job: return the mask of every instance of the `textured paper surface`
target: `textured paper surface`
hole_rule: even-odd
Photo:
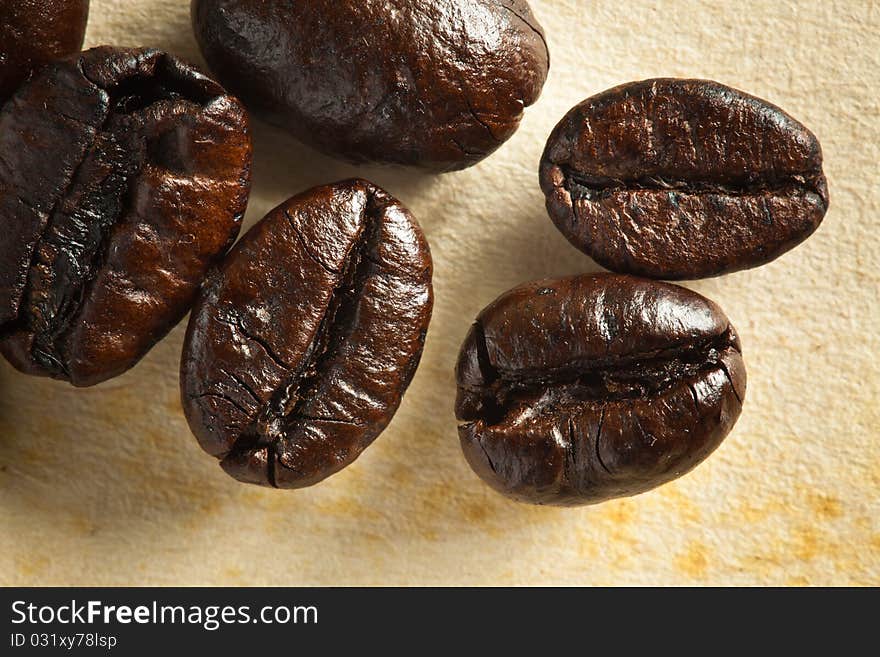
[[[255,172],[247,225],[301,189],[358,174],[384,186],[413,210],[431,241],[435,264],[436,309],[421,367],[391,427],[354,465],[316,487],[301,491],[266,490],[237,484],[197,447],[180,410],[177,373],[184,326],[180,326],[131,372],[96,388],[81,391],[57,382],[25,377],[0,363],[0,585],[210,585],[867,584],[880,585],[880,337],[880,270],[878,162],[880,158],[880,6],[875,2],[592,2],[585,0],[532,0],[533,9],[546,29],[552,53],[550,80],[516,136],[487,161],[465,172],[435,177],[405,171],[347,166],[317,154],[281,133],[255,121]],[[655,76],[709,77],[777,103],[816,133],[824,149],[832,206],[820,230],[803,245],[766,267],[687,285],[720,303],[741,334],[750,384],[742,417],[719,451],[689,476],[641,497],[575,510],[523,506],[501,498],[472,474],[460,453],[453,410],[455,354],[475,314],[501,292],[525,280],[597,269],[592,262],[567,244],[548,219],[537,183],[537,162],[552,125],[576,102],[618,83]],[[202,64],[191,33],[186,0],[93,0],[87,43],[158,46]]]

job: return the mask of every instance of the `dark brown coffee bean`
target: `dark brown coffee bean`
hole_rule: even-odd
[[[243,99],[250,108],[319,150],[356,162],[369,161],[419,166],[440,171],[465,168],[487,157],[517,130],[524,108],[537,100],[547,75],[549,58],[542,31],[525,0],[311,0],[307,2],[266,2],[262,0],[192,0],[192,15],[195,34],[207,61],[220,80]]]
[[[507,292],[481,312],[464,343],[457,366],[459,435],[465,456],[476,473],[497,490],[517,500],[539,504],[573,505],[594,503],[640,493],[683,475],[705,459],[722,441],[740,414],[747,379],[737,335],[720,308],[703,297],[679,286],[621,275],[599,274],[530,283]]]
[[[48,66],[41,75],[22,87],[0,112],[0,221],[5,233],[0,245],[0,348],[9,361],[21,371],[67,380],[80,387],[94,384],[128,370],[185,315],[209,266],[225,252],[238,234],[249,191],[251,148],[246,113],[241,105],[218,85],[170,55],[158,51],[97,48]]]
[[[89,11],[89,0],[0,0],[0,105],[33,73],[52,60],[76,53],[82,47]]]
[[[209,278],[191,316],[181,367],[182,398],[189,424],[204,450],[218,458],[225,471],[240,481],[283,488],[298,488],[315,484],[354,461],[390,422],[419,363],[432,308],[432,265],[428,246],[414,217],[393,198],[367,181],[353,180],[309,190],[276,208],[242,238],[218,271]]]
[[[700,80],[656,79],[622,85],[590,98],[571,110],[556,127],[548,142],[541,164],[540,178],[550,216],[570,242],[610,270],[658,278],[677,279],[707,277],[767,263],[806,239],[819,225],[829,204],[819,142],[805,127],[773,105],[721,84]]]

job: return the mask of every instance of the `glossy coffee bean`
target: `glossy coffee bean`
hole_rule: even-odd
[[[33,73],[49,62],[79,51],[83,42],[89,11],[89,0],[0,0],[0,105],[15,92],[19,85]]]
[[[182,402],[191,428],[204,450],[219,459],[225,471],[240,481],[282,488],[298,488],[315,484],[354,461],[390,422],[418,366],[432,309],[432,265],[428,245],[415,219],[399,202],[367,181],[353,180],[309,190],[277,207],[244,236],[227,257],[221,268],[210,276],[193,311],[186,338],[181,369]]]
[[[550,216],[570,242],[610,270],[658,278],[681,279],[712,276],[767,263],[806,239],[821,223],[829,203],[820,147],[814,135],[782,110],[762,100],[714,82],[701,80],[655,79],[621,85],[584,101],[565,116],[550,136],[541,164],[540,178]]]
[[[188,312],[206,272],[237,236],[249,193],[251,147],[246,114],[242,106],[214,82],[170,55],[158,51],[96,48],[49,65],[34,81],[22,87],[0,112],[0,221],[5,233],[0,245],[0,348],[12,365],[25,372],[67,380],[80,387],[95,384],[128,370]]]
[[[460,169],[477,163],[495,150],[516,131],[525,108],[538,99],[550,62],[542,30],[525,0],[311,0],[307,2],[266,2],[262,0],[192,0],[192,16],[195,33],[206,60],[219,79],[246,102],[249,108],[325,153],[357,162],[378,162],[417,166],[440,171]]]
[[[725,315],[715,304],[692,291],[673,285],[611,273],[532,282],[507,292],[480,313],[462,347],[456,371],[458,387],[456,407],[461,443],[467,460],[478,475],[497,490],[517,500],[539,504],[574,505],[591,504],[644,492],[689,472],[720,444],[740,414],[747,379],[737,336]]]

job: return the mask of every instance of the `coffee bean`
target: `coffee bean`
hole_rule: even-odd
[[[679,279],[712,276],[767,263],[806,239],[819,225],[829,204],[819,142],[805,127],[773,105],[721,84],[700,80],[656,79],[622,85],[583,101],[563,118],[550,137],[541,162],[540,178],[550,216],[570,242],[610,270],[658,278]]]
[[[0,4],[0,105],[12,95],[23,81],[50,61],[78,52],[82,45],[89,12],[89,0],[3,0]]]
[[[644,492],[689,472],[719,445],[740,414],[747,379],[737,334],[716,304],[689,290],[673,285],[613,273],[532,282],[507,292],[480,313],[462,347],[456,371],[458,387],[456,410],[462,447],[470,466],[493,488],[517,500],[539,504],[573,505],[594,503]]]
[[[283,488],[298,488],[315,484],[354,461],[390,422],[418,365],[432,309],[432,265],[428,246],[415,219],[399,202],[367,181],[353,180],[309,190],[277,207],[243,237],[217,272],[211,275],[191,316],[181,368],[182,400],[189,424],[204,450],[219,459],[225,471],[240,481]]]
[[[550,63],[542,30],[525,0],[399,0],[392,3],[381,0],[311,0],[307,2],[266,2],[262,0],[192,0],[192,15],[195,34],[207,61],[220,80],[244,100],[248,107],[321,151],[356,162],[379,162],[412,165],[440,171],[465,168],[487,157],[516,131],[525,108],[538,100]]]
[[[24,372],[64,379],[80,387],[98,383],[129,369],[186,314],[207,271],[236,238],[249,193],[251,148],[246,114],[242,106],[215,83],[173,57],[159,51],[96,48],[48,66],[41,75],[22,87],[0,112],[0,220],[5,232],[0,248],[0,349],[11,363]]]

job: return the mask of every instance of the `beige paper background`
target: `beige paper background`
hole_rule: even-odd
[[[519,133],[490,159],[467,171],[436,178],[406,171],[346,166],[324,157],[256,121],[254,185],[247,225],[289,196],[313,185],[360,174],[387,188],[415,212],[431,241],[435,262],[436,310],[421,368],[391,426],[353,466],[308,491],[273,491],[238,484],[224,474],[190,436],[178,400],[177,370],[184,326],[180,326],[130,373],[93,389],[76,390],[64,384],[22,376],[0,363],[0,585],[305,585],[880,584],[880,444],[878,170],[880,155],[880,5],[876,2],[595,2],[584,0],[532,0],[533,9],[546,29],[552,53],[551,74],[540,102],[528,111]],[[697,470],[675,483],[639,497],[581,509],[534,508],[507,501],[479,482],[461,457],[453,414],[453,359],[473,316],[499,293],[524,280],[596,269],[594,264],[566,243],[546,216],[535,173],[544,142],[556,121],[576,102],[618,83],[660,75],[713,78],[777,103],[811,128],[823,144],[832,206],[820,230],[806,243],[767,267],[688,285],[721,304],[742,336],[750,384],[743,416],[720,450]],[[190,29],[187,0],[93,0],[87,43],[157,46],[201,63]]]

